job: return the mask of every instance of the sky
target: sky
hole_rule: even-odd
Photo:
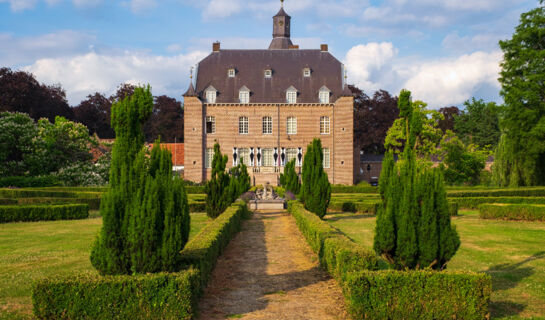
[[[167,95],[181,100],[189,84],[189,69],[211,53],[213,41],[220,41],[223,49],[267,49],[272,37],[272,17],[280,8],[280,0],[0,0],[0,66],[33,73],[39,81],[48,84],[60,84],[66,91],[69,103],[75,106],[88,95],[96,92],[111,95],[121,83],[150,84],[154,95]],[[326,43],[334,56],[344,63],[348,71],[348,82],[356,85],[369,95],[382,88],[396,95],[403,88],[411,90],[415,99],[425,101],[433,109],[454,105],[459,106],[472,97],[501,103],[499,77],[502,53],[497,42],[511,38],[521,14],[538,6],[538,0],[313,0],[285,0],[284,8],[292,18],[291,39],[303,49],[318,49],[321,43]]]

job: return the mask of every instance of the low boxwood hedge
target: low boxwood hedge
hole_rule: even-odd
[[[198,297],[199,283],[200,278],[197,270],[192,269],[172,274],[163,273],[132,276],[110,276],[84,275],[68,278],[55,278],[39,280],[33,286],[32,295],[34,315],[39,319],[192,319],[195,312],[195,308]]]
[[[103,193],[101,192],[90,192],[61,190],[51,189],[12,189],[2,188],[0,191],[0,198],[35,198],[42,197],[65,198],[76,198],[85,199],[100,198]]]
[[[16,204],[22,205],[43,204],[63,204],[78,203],[85,204],[89,205],[89,210],[99,210],[101,198],[63,198],[41,197],[36,198],[22,198],[14,199]]]
[[[232,238],[240,229],[242,220],[249,217],[250,213],[245,202],[238,201],[229,207],[212,222],[206,226],[192,239],[187,244],[181,253],[182,257],[181,261],[186,266],[193,266],[200,271],[201,283],[203,287],[207,284],[208,278],[214,267],[217,259]]]
[[[545,187],[534,187],[530,188],[516,188],[494,189],[485,189],[451,190],[447,190],[447,197],[451,198],[452,197],[536,197],[545,196]]]
[[[345,290],[349,309],[355,319],[427,319],[431,320],[438,319],[489,319],[488,306],[492,290],[491,277],[485,274],[454,272],[416,271],[397,271],[390,270],[378,272],[362,271],[350,273],[346,276]]]
[[[333,185],[332,184],[331,189],[332,194],[341,193],[378,193],[378,187],[366,186],[360,186],[338,185]]]
[[[545,205],[519,204],[481,204],[478,208],[480,212],[480,217],[484,219],[498,219],[515,220],[538,221],[545,221]]]
[[[166,273],[129,276],[100,276],[95,274],[69,278],[45,279],[34,283],[32,296],[35,316],[41,319],[178,319],[193,319],[196,315],[196,303],[212,271],[217,259],[232,238],[240,229],[242,220],[250,215],[245,203],[237,202],[204,228],[193,238],[189,241],[181,253],[183,265],[178,273]]]
[[[89,206],[86,204],[63,204],[61,205],[8,205],[0,206],[0,223],[13,222],[45,221],[54,220],[61,220],[84,219],[89,217]]]
[[[51,176],[30,177],[22,176],[17,176],[13,177],[0,177],[0,187],[17,187],[21,188],[32,187],[42,187],[57,186],[61,184],[57,177]]]
[[[205,202],[199,201],[191,201],[190,199],[189,204],[189,211],[193,213],[194,212],[203,212],[206,210],[206,206]]]
[[[460,208],[469,209],[477,209],[480,204],[491,203],[521,204],[545,204],[545,197],[454,197],[452,198],[448,198],[448,202],[453,202],[458,204]]]
[[[6,198],[0,198],[0,205],[14,205],[18,203],[17,200],[18,199]]]
[[[380,204],[380,200],[374,201],[371,200],[361,201],[333,200],[329,203],[329,210],[340,210],[344,212],[350,212],[367,213],[373,215],[375,215],[377,211]]]
[[[203,186],[185,186],[185,191],[186,189],[187,194],[204,194],[205,192],[205,187]]]

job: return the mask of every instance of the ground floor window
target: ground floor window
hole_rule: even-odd
[[[330,149],[328,148],[323,148],[323,168],[330,168]]]
[[[296,159],[295,163],[297,167],[297,154],[298,152],[297,148],[287,148],[286,151],[286,163],[287,163],[293,159]]]
[[[238,151],[238,156],[241,162],[242,162],[247,166],[251,165],[250,164],[250,153],[249,148],[239,148]]]
[[[262,166],[266,167],[270,167],[274,166],[274,158],[273,154],[274,152],[272,148],[266,148],[262,149]]]
[[[212,148],[207,148],[205,154],[205,168],[212,168],[212,163],[214,155],[214,149]]]

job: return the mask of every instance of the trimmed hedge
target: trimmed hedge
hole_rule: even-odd
[[[32,296],[35,316],[42,319],[187,319],[195,318],[198,299],[212,271],[218,257],[234,235],[240,230],[242,220],[250,216],[245,202],[237,202],[204,228],[188,243],[181,253],[183,265],[179,268],[187,267],[189,269],[176,273],[166,273],[131,276],[111,276],[85,275],[74,278],[45,279],[34,283]]]
[[[61,191],[53,189],[52,190],[44,189],[0,189],[0,198],[31,198],[44,197],[67,198],[90,199],[95,198],[99,198],[102,196],[102,192],[90,192],[68,191]]]
[[[484,219],[498,219],[515,220],[538,221],[545,221],[545,205],[517,204],[483,204],[478,206],[480,213],[480,217]]]
[[[357,319],[462,319],[489,319],[488,306],[492,290],[491,277],[485,274],[453,272],[417,271],[397,271],[389,270],[376,272],[362,271],[349,274],[346,278],[346,294],[351,314]]]
[[[378,208],[380,204],[380,200],[378,201],[350,201],[334,200],[330,202],[329,207],[330,210],[340,210],[344,212],[350,212],[367,213],[373,215],[377,213]]]
[[[17,187],[21,188],[32,187],[42,187],[57,186],[61,184],[57,177],[51,176],[30,177],[22,176],[17,176],[13,177],[0,177],[0,187]]]
[[[12,205],[0,206],[0,223],[13,222],[44,221],[57,220],[61,220],[84,219],[89,217],[89,206],[86,204],[64,204],[62,205],[32,205],[26,206]]]
[[[229,207],[212,222],[206,226],[192,239],[187,244],[181,253],[181,260],[184,265],[194,267],[200,271],[201,283],[202,287],[205,286],[219,256],[232,238],[240,229],[242,220],[249,217],[250,213],[245,202],[238,201]]]
[[[366,186],[362,186],[336,185],[332,185],[331,188],[331,192],[332,194],[337,193],[378,193],[378,187]]]
[[[459,207],[458,203],[452,202],[448,198],[448,208],[450,216],[457,216],[458,214]]]
[[[545,204],[545,197],[457,197],[453,198],[448,198],[449,202],[457,203],[461,208],[468,209],[477,209],[480,204],[491,203],[519,204]]]
[[[62,198],[40,197],[37,198],[24,198],[12,199],[17,204],[22,205],[45,204],[70,204],[74,203],[87,204],[90,210],[99,210],[101,198]]]
[[[451,198],[452,197],[536,197],[545,196],[545,187],[534,187],[532,188],[522,188],[500,189],[468,190],[453,190],[447,191],[447,197]]]
[[[186,193],[189,194],[204,194],[205,192],[204,186],[185,186]]]
[[[33,190],[55,191],[64,191],[83,192],[102,192],[100,193],[106,192],[108,188],[107,186],[102,186],[104,187],[57,187],[37,188],[30,188]]]
[[[16,205],[18,203],[17,200],[18,199],[4,198],[0,198],[0,205]]]
[[[378,269],[378,257],[372,252],[355,243],[329,224],[303,208],[302,204],[296,201],[289,201],[288,210],[294,217],[299,228],[309,244],[318,255],[320,262],[341,285],[350,312],[354,319],[485,319],[489,317],[488,306],[492,289],[490,276],[485,274],[424,271],[401,272],[392,270],[384,271],[373,271]]]
[[[189,211],[193,213],[194,212],[205,212],[206,210],[206,205],[204,202],[200,201],[191,201],[190,199],[189,204]]]
[[[317,253],[321,264],[337,279],[342,280],[346,272],[350,271],[367,269],[374,270],[378,270],[378,258],[374,252],[366,249],[360,245],[352,241],[341,232],[326,222],[322,220],[316,215],[304,209],[303,205],[297,201],[289,201],[288,206],[288,211],[293,215],[300,230],[315,253]]]
[[[180,273],[170,274],[163,273],[132,276],[110,276],[102,277],[95,275],[83,275],[67,279],[63,278],[44,279],[34,283],[32,293],[34,315],[40,319],[192,319],[194,314],[198,296],[199,280],[198,271],[191,269]]]

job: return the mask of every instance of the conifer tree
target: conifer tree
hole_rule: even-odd
[[[295,170],[295,159],[293,159],[287,163],[284,168],[284,173],[280,175],[280,179],[281,185],[286,189],[284,190],[289,191],[297,195],[300,191],[300,185],[299,178]]]
[[[244,164],[242,158],[241,161],[238,165],[234,167],[229,170],[230,180],[229,186],[230,202],[233,202],[244,193],[250,189],[250,177],[248,173],[247,166]]]
[[[167,150],[161,149],[159,142],[156,143],[149,158],[143,144],[142,126],[147,106],[152,99],[149,87],[136,89],[133,95],[114,105],[112,109],[112,118],[117,137],[114,145],[115,165],[113,159],[110,172],[111,178],[110,188],[102,200],[101,209],[104,219],[103,227],[93,248],[90,261],[101,274],[128,274],[167,271],[176,271],[179,265],[179,253],[187,243],[189,232],[189,208],[183,184],[179,178],[172,178],[172,154]]]
[[[321,218],[326,214],[329,205],[331,194],[331,188],[327,174],[323,168],[323,154],[321,140],[319,139],[314,139],[312,143],[308,145],[304,158],[302,174],[302,184],[300,194],[301,201],[303,202],[306,209],[316,214]]]
[[[459,238],[455,228],[451,226],[442,173],[439,168],[431,169],[426,165],[418,162],[416,156],[416,140],[422,129],[421,117],[413,116],[413,110],[415,106],[411,101],[410,92],[403,90],[400,94],[399,102],[400,116],[405,125],[403,129],[406,139],[405,147],[402,157],[398,163],[394,163],[392,149],[387,153],[384,161],[380,181],[379,190],[382,200],[382,204],[377,213],[376,232],[374,243],[374,248],[376,252],[384,257],[390,264],[399,269],[414,269],[427,268],[442,269],[455,253],[460,245]]]
[[[211,179],[205,184],[205,193],[207,194],[206,201],[206,209],[207,215],[211,218],[216,218],[230,205],[232,196],[229,190],[230,179],[228,174],[225,170],[228,159],[226,155],[225,156],[221,154],[220,145],[216,143],[214,146],[214,155],[212,163],[212,172]]]

